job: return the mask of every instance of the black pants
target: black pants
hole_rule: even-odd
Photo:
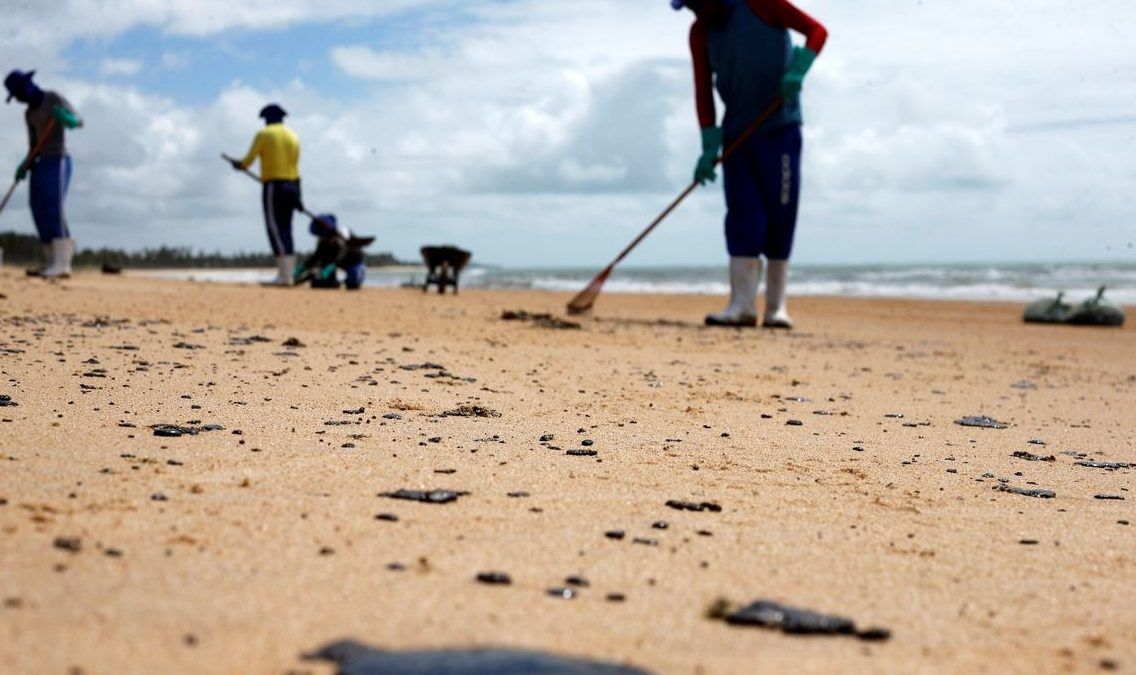
[[[267,233],[274,255],[294,255],[294,247],[292,233],[292,220],[294,211],[300,210],[302,203],[300,181],[265,181],[262,192],[262,200]]]

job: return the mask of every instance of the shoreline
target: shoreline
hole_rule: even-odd
[[[796,331],[709,329],[698,325],[720,296],[604,293],[575,329],[500,318],[506,309],[562,316],[571,292],[463,289],[458,296],[384,289],[354,294],[84,274],[49,284],[0,268],[0,393],[18,405],[0,408],[0,665],[13,672],[333,672],[298,656],[347,637],[381,648],[519,647],[630,664],[658,673],[749,673],[756,661],[768,672],[979,672],[1095,672],[1136,667],[1136,612],[1130,580],[1136,573],[1132,469],[1091,469],[1078,461],[1136,463],[1134,328],[1101,329],[1023,324],[1019,306],[988,302],[812,297],[792,298]],[[891,629],[891,639],[873,644],[844,637],[795,637],[704,618],[719,597],[739,603],[765,598]],[[468,491],[450,504],[419,504],[378,496],[401,489]],[[590,582],[569,601],[546,594],[574,575]],[[984,414],[1007,424],[1003,430],[959,426],[957,420]],[[718,503],[721,512],[675,511],[668,500]],[[480,585],[474,576],[491,570],[510,574],[509,586]],[[998,491],[997,486],[1055,491],[1051,500]],[[176,438],[153,435],[161,423],[198,430]]]
[[[1016,304],[1023,308],[1030,302],[1057,297],[1058,289],[1038,289],[1010,291],[999,289],[987,293],[962,286],[945,291],[930,291],[925,288],[860,287],[856,284],[845,284],[842,290],[830,283],[820,284],[807,279],[792,281],[791,300],[809,298],[967,302],[977,303]],[[560,276],[547,277],[515,277],[510,275],[534,273],[528,270],[516,271],[499,268],[473,267],[462,275],[462,290],[509,291],[525,291],[576,294],[592,280],[591,269],[577,279]],[[274,277],[274,268],[155,268],[151,269],[131,269],[109,277],[122,276],[232,285],[256,285]],[[604,287],[604,295],[639,296],[682,296],[723,297],[729,294],[726,281],[658,282],[637,280],[617,271]],[[425,268],[420,266],[398,265],[368,268],[369,274],[363,290],[421,287],[425,277]],[[1108,287],[1105,298],[1125,310],[1136,309],[1136,304],[1126,301],[1130,296],[1136,298],[1128,289]],[[1079,289],[1066,286],[1062,291],[1066,302],[1076,304],[1096,296],[1096,289]],[[79,270],[78,274],[97,274],[97,270]]]

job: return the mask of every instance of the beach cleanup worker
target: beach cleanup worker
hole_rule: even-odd
[[[696,17],[690,31],[697,114],[702,136],[702,153],[696,164],[694,179],[702,185],[715,179],[714,164],[723,146],[728,147],[779,97],[783,103],[722,164],[726,206],[725,233],[729,256],[730,300],[726,310],[706,316],[705,324],[717,326],[756,326],[756,297],[761,275],[762,255],[768,262],[764,327],[792,328],[785,297],[798,208],[802,141],[800,91],[804,77],[828,37],[825,27],[786,0],[669,0],[673,9],[690,8]],[[726,106],[720,126],[716,120],[714,88]],[[805,35],[805,46],[793,46],[789,30]]]
[[[371,242],[373,238],[356,238],[346,226],[339,224],[334,214],[319,214],[313,218],[309,226],[310,233],[318,238],[317,249],[295,269],[295,279],[297,283],[310,279],[313,288],[338,288],[337,270],[342,269],[346,272],[345,287],[349,290],[358,290],[364,282],[366,270],[363,247]]]
[[[269,285],[291,286],[293,282],[293,271],[296,261],[292,232],[293,212],[303,210],[299,171],[300,143],[296,134],[283,123],[286,112],[279,104],[272,103],[265,106],[258,115],[265,120],[265,125],[255,136],[245,158],[231,161],[234,170],[246,170],[259,158],[262,186],[262,203],[268,237],[278,268],[278,275]]]
[[[75,110],[65,98],[55,91],[40,89],[33,80],[35,71],[12,70],[3,81],[8,93],[7,103],[14,98],[27,106],[25,117],[28,132],[29,154],[16,168],[15,179],[17,183],[30,176],[29,187],[31,211],[43,252],[43,265],[38,269],[28,270],[29,275],[50,278],[64,278],[70,276],[75,246],[65,214],[64,205],[72,174],[72,160],[66,149],[65,130],[81,127],[82,123]]]

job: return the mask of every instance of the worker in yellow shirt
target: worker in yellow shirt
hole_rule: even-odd
[[[300,143],[295,133],[282,123],[287,113],[281,106],[274,103],[265,106],[258,115],[265,120],[265,127],[257,133],[246,156],[240,160],[232,160],[232,167],[237,170],[246,170],[259,158],[262,187],[262,202],[268,236],[278,267],[278,275],[271,285],[291,286],[296,259],[292,234],[292,220],[294,211],[303,211],[299,171]]]

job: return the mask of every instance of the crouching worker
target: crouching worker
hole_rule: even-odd
[[[294,283],[299,284],[310,280],[312,288],[339,288],[337,270],[342,269],[346,274],[345,285],[348,290],[357,290],[362,286],[366,274],[364,248],[373,241],[374,237],[355,237],[346,227],[339,225],[334,214],[321,214],[314,217],[309,227],[309,232],[318,238],[317,248],[313,254],[297,265],[294,275]]]

